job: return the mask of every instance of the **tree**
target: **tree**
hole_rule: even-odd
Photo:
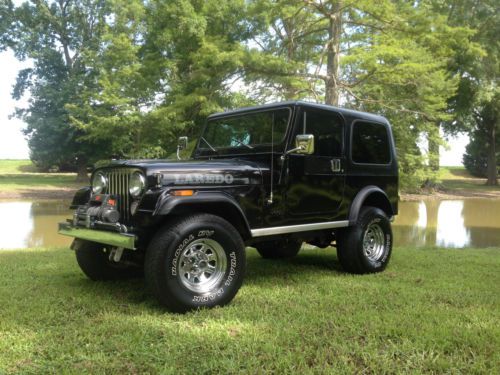
[[[251,35],[246,19],[246,2],[242,0],[177,0],[172,2],[153,1],[147,6],[148,18],[147,31],[144,49],[145,53],[145,64],[157,68],[151,70],[153,80],[159,83],[156,89],[158,100],[147,119],[151,123],[162,124],[169,123],[170,139],[174,141],[172,136],[181,134],[194,135],[198,133],[200,126],[208,114],[251,103],[244,95],[235,92],[233,86],[243,74],[245,53],[243,44]]]
[[[463,156],[463,163],[466,169],[473,175],[478,177],[487,178],[488,174],[488,154],[489,148],[488,141],[489,137],[485,128],[481,127],[470,132],[470,141]],[[500,137],[496,137],[496,168],[499,169],[500,165]]]
[[[417,173],[426,167],[417,143],[421,134],[428,134],[431,141],[441,142],[436,125],[451,117],[446,111],[447,100],[456,92],[457,78],[447,72],[448,57],[452,49],[463,40],[468,31],[464,28],[447,26],[445,17],[432,13],[424,2],[413,3],[387,0],[376,2],[362,0],[355,2],[333,1],[291,0],[282,1],[260,0],[252,7],[260,31],[255,38],[255,44],[259,47],[250,49],[247,80],[260,80],[263,93],[266,86],[275,87],[271,95],[275,97],[296,98],[307,98],[335,105],[340,104],[357,109],[381,113],[390,119],[393,125],[403,177],[403,185],[415,184],[422,181],[424,176]]]
[[[456,0],[444,2],[435,0],[433,5],[442,13],[447,14],[448,22],[452,25],[466,25],[474,31],[468,39],[480,48],[469,50],[462,48],[457,48],[449,68],[460,77],[459,87],[456,95],[452,97],[449,103],[449,110],[453,115],[452,121],[448,122],[448,128],[452,128],[469,131],[472,139],[469,149],[473,156],[478,141],[485,142],[481,145],[487,152],[487,185],[498,185],[496,153],[497,155],[498,133],[500,129],[500,90],[498,84],[500,68],[500,43],[498,37],[500,33],[500,8],[498,1],[490,0]],[[468,160],[468,156],[463,159]]]
[[[101,43],[96,50],[86,54],[85,63],[94,74],[94,82],[86,91],[87,100],[84,106],[69,106],[75,126],[85,131],[91,140],[106,139],[111,141],[114,156],[126,158],[135,157],[162,157],[170,155],[174,151],[178,135],[195,135],[207,115],[217,111],[247,103],[243,95],[231,91],[231,83],[241,75],[243,52],[242,43],[249,35],[243,21],[245,2],[225,0],[213,1],[180,0],[167,2],[157,1],[148,2],[116,0],[110,3],[112,20],[106,24]]]
[[[33,62],[33,67],[20,71],[13,92],[13,97],[18,100],[27,90],[30,94],[29,107],[16,110],[16,115],[27,123],[25,133],[28,137],[31,158],[37,166],[45,168],[55,165],[65,168],[76,168],[80,179],[86,178],[86,168],[89,163],[106,153],[101,141],[89,141],[84,138],[85,132],[71,125],[67,105],[82,106],[86,97],[82,97],[83,88],[92,84],[91,76],[82,62],[85,54],[99,46],[103,22],[106,15],[106,7],[102,1],[75,1],[69,0],[47,1],[37,0],[30,4],[26,2],[17,7],[2,5],[1,9],[8,9],[8,17],[2,19],[2,38],[20,60],[29,59]],[[3,23],[8,21],[8,27]]]

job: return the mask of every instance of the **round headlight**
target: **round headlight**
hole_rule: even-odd
[[[129,183],[129,192],[131,196],[135,198],[139,196],[143,191],[145,187],[146,183],[145,182],[145,177],[139,172],[135,172],[131,175]]]
[[[106,177],[102,172],[98,172],[93,176],[92,183],[92,192],[95,194],[99,194],[105,191],[108,182]]]

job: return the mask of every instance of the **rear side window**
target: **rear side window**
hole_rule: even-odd
[[[352,160],[357,163],[376,164],[387,164],[391,161],[388,133],[386,127],[382,124],[370,122],[358,121],[353,124],[352,147]]]

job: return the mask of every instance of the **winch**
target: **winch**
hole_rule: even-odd
[[[119,195],[107,194],[96,194],[91,196],[89,203],[78,207],[73,216],[73,226],[83,226],[87,228],[104,227],[122,232],[126,231],[126,227],[118,223],[120,219],[120,213],[117,209],[119,199]]]

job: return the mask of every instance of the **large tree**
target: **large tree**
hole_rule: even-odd
[[[424,159],[417,144],[422,135],[427,135],[432,142],[441,142],[436,124],[451,117],[446,111],[447,100],[456,90],[457,78],[446,69],[450,52],[457,45],[467,40],[468,30],[460,27],[450,27],[442,15],[432,13],[425,2],[389,1],[335,1],[289,0],[283,1],[259,0],[254,3],[253,10],[260,30],[255,39],[248,66],[248,80],[260,80],[262,92],[278,98],[306,98],[331,104],[349,106],[357,109],[373,111],[383,114],[392,121],[398,148],[404,184],[414,184],[423,179]]]
[[[91,75],[83,62],[84,55],[99,45],[104,19],[106,15],[106,7],[103,1],[83,1],[69,0],[47,1],[38,0],[24,3],[17,7],[12,6],[10,0],[3,1],[1,8],[7,11],[1,22],[2,38],[6,46],[11,47],[18,59],[32,61],[32,67],[20,71],[13,92],[13,97],[19,100],[27,91],[30,97],[28,107],[16,109],[16,115],[28,125],[24,131],[28,138],[31,159],[43,169],[55,165],[64,168],[76,168],[80,179],[86,178],[86,168],[88,164],[101,156],[106,148],[99,142],[90,142],[84,138],[85,132],[71,125],[67,105],[79,106],[84,104],[83,88],[92,84]]]
[[[85,106],[70,106],[75,125],[88,133],[89,139],[112,139],[113,152],[119,157],[149,157],[168,156],[174,150],[178,135],[195,135],[207,114],[246,103],[244,97],[231,90],[231,85],[242,73],[244,50],[242,43],[249,35],[244,20],[245,2],[232,0],[204,1],[197,0],[155,1],[150,2],[115,0],[112,4],[113,21],[106,25],[102,43],[96,50],[86,56],[87,65],[95,72],[95,84],[85,91],[88,98]]]
[[[477,48],[468,50],[462,46],[458,47],[451,56],[453,57],[449,69],[460,77],[459,89],[456,94],[449,102],[449,110],[453,115],[452,121],[446,124],[448,130],[469,130],[473,143],[482,138],[482,147],[486,150],[487,158],[487,185],[498,185],[497,175],[496,148],[498,134],[500,130],[500,90],[499,85],[500,57],[500,4],[494,0],[455,0],[449,1],[433,0],[434,9],[446,15],[450,25],[464,25],[474,30],[469,39]]]

